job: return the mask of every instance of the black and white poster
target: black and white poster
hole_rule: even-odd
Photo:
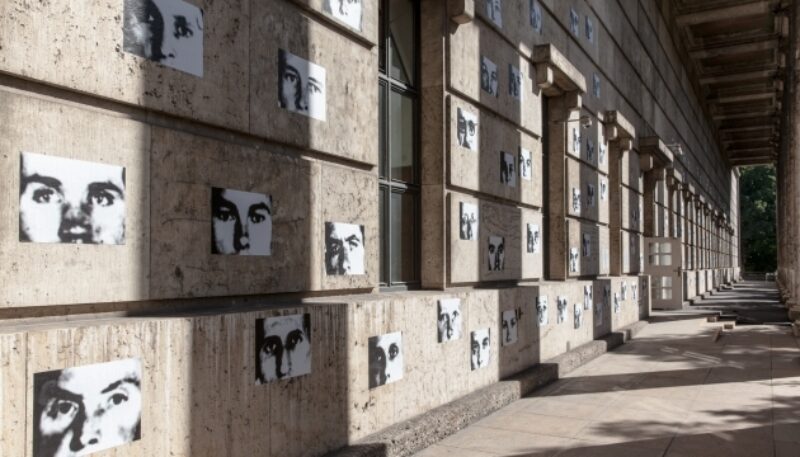
[[[582,236],[582,253],[583,257],[590,257],[591,255],[591,235],[585,232]]]
[[[459,298],[450,298],[448,299],[440,299],[438,302],[437,318],[438,340],[439,343],[461,339],[462,327],[461,302]]]
[[[592,88],[593,94],[595,98],[599,98],[601,95],[601,83],[599,75],[597,73],[593,73],[592,82]]]
[[[594,25],[592,19],[588,16],[586,16],[585,21],[585,33],[586,37],[589,42],[594,43]]]
[[[530,0],[530,22],[531,26],[537,33],[542,34],[542,12],[541,7],[538,0]]]
[[[490,20],[496,25],[502,29],[502,21],[501,8],[502,10],[501,0],[485,0],[486,9],[486,13]]]
[[[619,294],[615,292],[613,295],[613,309],[615,314],[620,312],[621,311],[620,300]]]
[[[497,67],[496,64],[486,57],[481,55],[480,71],[481,81],[481,89],[490,95],[497,97],[499,96]]]
[[[504,237],[494,236],[489,236],[488,243],[488,267],[489,271],[504,271]]]
[[[578,127],[572,127],[572,152],[576,155],[580,156],[581,141],[581,137],[580,132]]]
[[[605,306],[609,306],[611,297],[611,288],[609,284],[604,285],[603,301]]]
[[[627,287],[627,282],[622,282],[621,287],[621,294],[620,292],[621,300],[623,300],[624,301],[628,299],[627,295],[627,291],[628,285]]]
[[[599,327],[602,325],[604,317],[604,306],[601,304],[595,304],[594,311],[594,325],[595,327]]]
[[[579,16],[577,12],[572,8],[570,8],[569,26],[571,33],[577,37],[580,33]]]
[[[475,370],[489,366],[490,360],[490,328],[476,330],[471,332],[471,369]]]
[[[607,197],[607,192],[608,186],[607,179],[605,178],[601,178],[600,181],[600,199],[601,201],[605,201]],[[602,152],[602,147],[601,150]]]
[[[527,253],[540,253],[540,230],[539,225],[527,223]]]
[[[463,202],[459,202],[459,216],[460,220],[459,224],[459,238],[462,240],[473,240],[477,239],[478,231],[478,207],[474,204]]]
[[[362,30],[362,0],[326,0],[323,7],[325,12],[350,27],[358,31]]]
[[[203,27],[203,11],[193,4],[180,0],[124,0],[123,43],[123,51],[199,77],[203,77]]]
[[[108,244],[115,245],[125,244],[126,213],[125,191],[126,179],[124,167],[31,153],[22,153],[20,171],[19,218],[19,240],[23,242],[46,243]]]
[[[581,211],[581,193],[580,189],[573,187],[572,190],[572,210],[575,215],[580,215]]]
[[[33,456],[38,457],[82,456],[133,442],[141,438],[142,391],[142,370],[140,359],[125,359],[110,362],[45,372],[35,373],[33,379]]]
[[[589,310],[590,309],[593,302],[593,286],[591,285],[585,285],[584,288],[584,293],[583,295],[584,301],[583,305],[585,310]]]
[[[557,299],[557,324],[560,324],[566,321],[567,319],[568,300],[567,297],[559,296]]]
[[[256,319],[255,331],[256,363],[256,384],[261,384],[311,374],[311,342],[310,313]]]
[[[637,294],[638,288],[638,284],[633,283],[631,287],[632,293],[632,300],[637,301],[638,301]]]
[[[304,115],[322,121],[326,121],[326,68],[297,56],[285,50],[279,49],[279,73],[278,86],[279,106],[289,111]]]
[[[515,187],[516,183],[515,160],[513,154],[502,151],[500,153],[500,180],[502,184],[511,187]]]
[[[569,257],[569,268],[570,272],[574,273],[578,272],[578,249],[576,248],[570,248]]]
[[[212,243],[211,250],[213,254],[271,256],[272,223],[272,197],[265,194],[213,187],[211,191],[212,223]]]
[[[459,146],[472,151],[478,151],[479,144],[479,140],[478,115],[457,107],[457,139]]]
[[[594,141],[591,138],[587,138],[586,145],[586,157],[588,162],[594,162],[595,145]]]
[[[573,309],[574,307],[574,328],[576,329],[580,329],[582,325],[583,321],[583,312],[582,308],[580,304],[574,304]]]
[[[365,244],[364,226],[360,225],[344,223],[326,222],[325,227],[325,266],[327,275],[365,275]]]
[[[519,153],[519,163],[520,177],[525,180],[530,181],[532,174],[532,165],[531,152],[524,148],[520,148]]]
[[[402,332],[396,332],[369,338],[368,342],[369,362],[369,388],[373,388],[401,380],[403,376],[403,371]]]
[[[587,187],[587,204],[590,208],[595,206],[595,188],[594,184],[588,182]]]
[[[517,309],[503,311],[501,316],[502,322],[501,334],[502,342],[502,346],[507,346],[516,343],[518,339],[518,324],[521,314],[521,309],[517,308]]]
[[[599,154],[598,161],[601,165],[605,163],[605,160],[607,152],[607,147],[605,143],[601,142],[599,146]]]
[[[523,77],[521,71],[517,67],[512,64],[509,64],[509,94],[511,98],[518,101],[522,101],[523,93]]]
[[[549,324],[548,307],[548,296],[536,296],[536,302],[537,320],[540,327],[543,327]]]

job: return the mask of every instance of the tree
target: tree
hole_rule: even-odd
[[[740,179],[740,206],[741,228],[740,241],[742,248],[742,257],[744,270],[751,272],[774,272],[777,267],[776,208],[776,175],[774,166],[762,166],[742,167]]]

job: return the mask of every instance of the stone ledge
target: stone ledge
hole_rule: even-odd
[[[495,411],[556,380],[563,375],[571,371],[630,340],[647,325],[647,321],[638,321],[628,326],[585,344],[557,357],[552,358],[507,379],[486,387],[415,417],[392,426],[364,438],[349,446],[327,454],[327,457],[404,457],[420,451],[436,443]]]

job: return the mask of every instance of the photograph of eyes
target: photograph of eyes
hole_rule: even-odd
[[[490,328],[486,328],[471,332],[471,369],[474,370],[488,366],[490,362]]]
[[[511,187],[515,187],[516,183],[515,164],[514,156],[509,153],[501,151],[500,157],[501,159],[500,168],[501,166],[500,175],[500,181],[507,186]]]
[[[125,191],[125,167],[30,153],[22,153],[20,169],[19,224],[19,241],[24,242],[47,243],[71,243],[125,245],[126,212]]]
[[[577,329],[581,328],[583,320],[582,307],[578,304],[574,304],[574,328]]]
[[[576,248],[570,248],[569,257],[569,268],[570,272],[577,272],[578,270],[578,249]]]
[[[549,321],[548,312],[548,296],[536,296],[536,304],[537,318],[539,326],[542,327],[547,325]]]
[[[615,292],[613,295],[613,309],[615,314],[620,312],[621,311],[620,300],[619,294]]]
[[[440,343],[460,339],[462,330],[462,320],[460,299],[454,298],[442,299],[438,301],[438,317],[437,321],[438,335],[438,342]]]
[[[256,353],[256,385],[274,381],[306,375],[311,373],[311,343],[310,314],[297,314],[263,319],[256,319],[255,343]]]
[[[464,202],[460,202],[460,223],[459,236],[461,240],[475,240],[478,232],[478,209],[477,205]]]
[[[489,95],[497,97],[499,96],[498,85],[498,77],[496,64],[484,56],[481,56],[480,73],[481,89],[489,94]]]
[[[557,297],[557,324],[565,322],[567,318],[568,301],[566,297],[561,297]]]
[[[457,139],[459,146],[460,146],[473,151],[478,151],[478,140],[479,136],[477,115],[469,112],[460,108],[457,108]]]
[[[530,23],[533,29],[537,32],[541,34],[542,32],[542,14],[541,7],[537,0],[530,0]]]
[[[38,457],[84,456],[141,439],[141,423],[142,401],[141,386],[142,372],[140,359],[126,359],[110,362],[33,374],[34,397],[33,402],[33,456]]]
[[[294,55],[280,48],[279,53],[279,81],[278,86],[279,106],[289,111],[301,114],[322,121],[326,121],[326,70],[321,66]]]
[[[577,188],[572,188],[572,210],[574,214],[580,215],[581,211],[581,191]]]
[[[527,253],[538,253],[540,249],[540,235],[539,226],[535,224],[527,224]]]
[[[486,0],[486,14],[498,27],[502,27],[501,2],[501,0]]]
[[[504,271],[504,237],[490,236],[488,243],[488,265],[489,271]]]
[[[593,301],[593,289],[592,285],[585,285],[584,288],[584,308],[585,310],[589,310]]]
[[[124,0],[123,50],[138,56],[199,77],[203,77],[203,10],[187,2],[179,0]]]
[[[326,0],[324,4],[324,11],[328,13],[341,22],[354,29],[360,31],[362,30],[362,0]]]
[[[594,321],[595,327],[598,327],[602,325],[603,319],[603,305],[595,305],[594,312]]]
[[[212,221],[212,254],[267,256],[271,255],[272,221],[272,200],[271,196],[259,193],[212,187],[211,191]]]
[[[522,74],[520,70],[512,64],[509,64],[509,95],[514,99],[518,101],[522,101],[522,97],[523,89],[522,91],[523,79]]]
[[[515,309],[513,310],[507,310],[502,312],[502,323],[501,329],[502,345],[505,346],[511,345],[517,342],[518,338],[518,323],[521,313],[521,309]]]
[[[402,332],[393,333],[372,337],[368,341],[369,363],[369,387],[370,389],[401,380],[403,376]]]
[[[524,148],[520,148],[519,153],[519,162],[520,178],[530,181],[532,173],[532,167],[531,152]]]
[[[325,222],[325,266],[327,275],[360,275],[365,274],[364,226],[354,224]]]
[[[582,253],[583,257],[589,257],[591,254],[591,237],[588,233],[584,233],[582,237]]]

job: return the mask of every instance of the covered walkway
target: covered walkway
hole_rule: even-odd
[[[769,323],[781,308],[774,287],[766,283],[744,282],[686,312],[654,313],[653,322],[632,342],[587,364],[560,380],[500,410],[420,453],[418,457],[459,456],[666,456],[670,457],[709,456],[800,456],[800,348],[788,325],[763,324],[745,325],[745,321],[761,319]],[[698,308],[714,307],[726,313],[737,312],[743,317],[733,330],[726,331],[715,341],[714,334],[722,323],[709,323]]]

